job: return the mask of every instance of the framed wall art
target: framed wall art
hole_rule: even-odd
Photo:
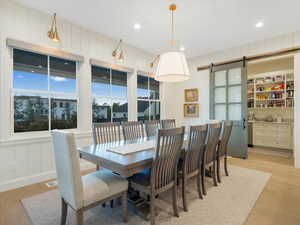
[[[199,115],[199,104],[197,103],[193,103],[191,104],[184,104],[184,117],[198,117]]]
[[[198,100],[198,89],[196,88],[192,88],[194,89],[185,89],[185,102],[197,102]]]

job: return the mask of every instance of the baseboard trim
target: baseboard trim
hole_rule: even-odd
[[[56,171],[54,170],[50,171],[30,176],[20,178],[0,183],[0,192],[3,192],[15,189],[29,185],[37,183],[44,182],[48,180],[56,178]],[[95,168],[95,165],[91,163],[87,162],[82,162],[80,166],[81,171],[82,171]]]

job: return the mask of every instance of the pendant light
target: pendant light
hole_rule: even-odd
[[[58,34],[57,24],[56,17],[56,13],[54,13],[52,22],[51,29],[49,30],[47,34],[48,36],[52,41],[58,43],[56,42],[60,42],[60,38]]]
[[[172,14],[172,29],[171,38],[172,36],[171,44],[172,50],[168,52],[161,54],[158,58],[158,63],[155,78],[157,81],[166,82],[177,82],[184,81],[190,79],[191,75],[190,74],[185,56],[183,52],[177,51],[174,50],[174,13],[176,9],[176,4],[172,4],[168,7]]]
[[[112,56],[116,58],[118,60],[116,61],[123,62],[124,60],[123,45],[123,43],[122,39],[121,39],[118,44],[117,46],[112,53]]]

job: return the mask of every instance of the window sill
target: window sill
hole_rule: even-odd
[[[46,131],[48,132],[33,132],[16,134],[12,134],[11,137],[6,140],[0,140],[0,147],[10,146],[15,145],[20,145],[27,144],[49,142],[51,141],[51,137],[50,132]],[[76,129],[68,130],[68,131],[73,132],[75,133],[77,138],[88,138],[92,137],[92,132],[90,131],[81,132]]]

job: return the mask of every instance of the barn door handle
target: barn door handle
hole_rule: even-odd
[[[243,129],[246,129],[246,120],[247,119],[243,118]]]

